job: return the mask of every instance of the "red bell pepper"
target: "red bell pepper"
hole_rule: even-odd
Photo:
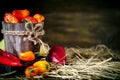
[[[21,10],[13,10],[12,13],[16,18],[20,21],[24,18],[30,15],[30,11],[27,9],[23,9]]]
[[[2,50],[1,48],[0,50],[0,54],[4,55],[3,56],[13,60],[14,61],[20,62],[19,58],[18,58],[12,54]]]
[[[13,61],[6,57],[0,55],[0,63],[4,65],[13,67],[14,66],[21,66],[23,65],[15,61]]]
[[[21,22],[28,22],[37,23],[38,21],[34,18],[30,16],[26,16],[28,17],[23,18]]]
[[[0,58],[0,63],[8,66],[22,66],[22,64],[21,64],[19,59],[15,56],[14,55],[4,51],[0,49],[0,55],[1,53]]]

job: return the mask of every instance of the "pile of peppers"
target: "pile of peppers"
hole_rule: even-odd
[[[37,13],[32,16],[30,15],[30,11],[26,9],[22,9],[24,10],[13,10],[12,12],[8,12],[4,14],[4,21],[7,23],[22,23],[29,22],[36,23],[41,22],[45,20],[45,17],[41,14]]]

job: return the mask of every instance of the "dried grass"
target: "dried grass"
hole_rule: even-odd
[[[119,59],[118,61],[114,60],[116,59],[116,56],[112,53],[113,52],[104,45],[97,45],[97,46],[90,48],[66,48],[67,58],[67,64],[63,65],[59,65],[51,63],[52,67],[52,71],[48,73],[45,73],[44,76],[55,77],[59,77],[63,79],[71,79],[69,80],[73,79],[78,80],[76,79],[80,80],[85,79],[89,80],[94,79],[120,79],[120,63]]]

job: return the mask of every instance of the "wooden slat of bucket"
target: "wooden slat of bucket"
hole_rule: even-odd
[[[6,51],[12,53],[10,54],[19,55],[20,52],[24,52],[30,50],[34,52],[40,51],[39,50],[39,46],[40,48],[39,44],[34,45],[33,42],[27,40],[25,41],[22,39],[27,36],[23,35],[16,35],[4,34],[5,44],[6,47]],[[16,24],[11,24],[2,22],[3,26],[3,30],[12,31],[26,31],[25,26],[25,24],[24,23]]]

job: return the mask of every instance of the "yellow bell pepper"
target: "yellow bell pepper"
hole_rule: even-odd
[[[39,74],[41,74],[45,72],[49,72],[50,70],[50,66],[49,62],[48,62],[45,60],[41,60],[36,62],[32,65],[38,68],[39,72]]]

